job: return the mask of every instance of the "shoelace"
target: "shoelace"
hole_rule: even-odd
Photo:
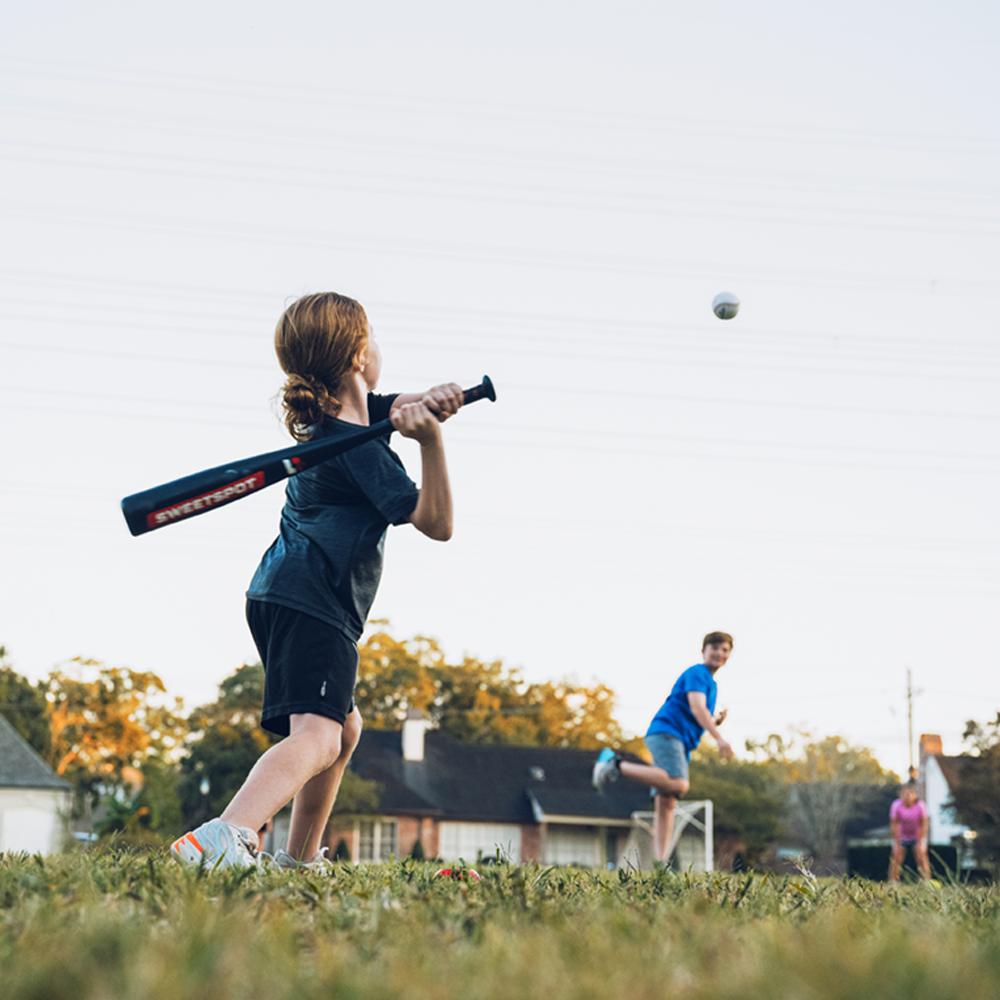
[[[248,852],[255,860],[259,862],[261,856],[265,853],[260,850],[258,840],[256,834],[251,831],[245,831],[240,829],[238,833],[238,838]]]

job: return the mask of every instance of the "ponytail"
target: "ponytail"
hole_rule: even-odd
[[[335,417],[342,407],[337,397],[342,379],[352,370],[356,361],[365,354],[368,344],[368,320],[362,306],[354,300],[336,293],[319,293],[302,297],[288,307],[279,319],[275,332],[275,348],[279,363],[288,376],[281,391],[284,424],[291,436],[299,441],[309,440],[312,427],[319,424],[325,416]]]

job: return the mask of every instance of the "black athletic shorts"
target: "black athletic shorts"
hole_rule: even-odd
[[[354,707],[353,693],[358,669],[358,652],[356,644],[337,628],[305,613],[274,603],[248,599],[246,609],[248,623],[265,670],[265,684],[261,723],[264,729],[285,737],[290,733],[290,714],[309,713],[325,716],[343,724]]]

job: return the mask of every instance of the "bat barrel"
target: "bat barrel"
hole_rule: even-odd
[[[373,439],[391,434],[393,430],[391,420],[387,419],[338,438],[323,438],[203,471],[126,497],[120,503],[131,534],[138,535],[204,513],[242,498]],[[495,388],[489,376],[484,376],[480,384],[465,390],[463,396],[466,404],[482,399],[496,400]]]

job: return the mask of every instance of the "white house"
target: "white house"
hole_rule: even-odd
[[[25,851],[46,854],[63,849],[67,834],[67,820],[71,803],[71,786],[56,775],[49,766],[17,732],[4,716],[0,713],[0,853]]]
[[[953,793],[961,779],[962,768],[976,765],[976,758],[965,756],[948,756],[943,753],[943,741],[939,734],[921,734],[920,741],[919,791],[927,806],[930,822],[930,844],[959,846],[962,867],[971,867],[973,863],[972,852],[976,833],[958,819],[951,804]]]

